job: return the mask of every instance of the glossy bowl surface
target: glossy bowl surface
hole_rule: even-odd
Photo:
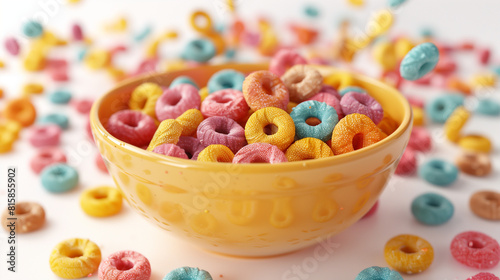
[[[158,155],[120,141],[109,134],[104,128],[109,117],[118,110],[126,109],[128,100],[133,89],[143,82],[153,82],[167,87],[176,76],[189,75],[200,85],[205,85],[212,74],[222,69],[229,68],[247,73],[268,68],[263,64],[230,64],[214,66],[206,66],[144,76],[123,82],[107,93],[94,103],[90,116],[91,126],[95,141],[116,184],[122,191],[131,207],[137,212],[156,225],[210,251],[237,256],[266,256],[282,254],[310,246],[322,238],[339,233],[360,219],[375,203],[395,169],[409,138],[412,120],[411,110],[405,98],[395,89],[381,82],[354,73],[354,83],[363,87],[384,107],[386,113],[400,124],[399,128],[385,139],[371,146],[347,154],[321,159],[272,165],[268,164],[232,164],[200,162]],[[332,68],[316,66],[324,76],[341,71]]]

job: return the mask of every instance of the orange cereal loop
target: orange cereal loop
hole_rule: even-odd
[[[336,155],[343,154],[369,146],[383,139],[383,135],[380,130],[373,122],[370,118],[362,114],[355,113],[348,115],[341,119],[335,127],[332,134],[332,142],[331,142],[333,153]]]
[[[304,138],[295,142],[287,149],[285,154],[289,162],[296,161],[321,158],[333,156],[333,153],[330,147],[322,141],[316,138]]]
[[[186,111],[180,116],[175,120],[183,127],[181,135],[184,136],[190,136],[195,134],[199,125],[204,119],[202,114],[199,110],[195,109],[190,109]]]
[[[171,144],[177,144],[182,133],[183,129],[182,125],[177,122],[176,120],[172,119],[167,119],[162,121],[156,131],[147,149],[148,151],[152,151],[156,147],[162,144],[168,143]]]
[[[450,77],[447,82],[447,86],[449,89],[458,91],[463,93],[467,95],[471,94],[471,88],[464,82],[458,78],[456,77]]]
[[[234,153],[227,147],[223,145],[217,144],[213,145],[210,145],[204,149],[200,152],[197,159],[198,161],[207,162],[224,162],[231,163],[234,157]]]
[[[297,106],[298,104],[294,102],[289,102],[287,106],[287,113],[290,114],[292,112],[293,108]]]
[[[1,87],[0,89],[0,98],[1,100],[4,96],[4,91]]]
[[[416,126],[423,126],[425,122],[424,114],[424,110],[421,108],[415,106],[411,106],[412,111],[413,115],[413,125]]]
[[[155,119],[156,119],[155,105],[158,98],[162,95],[163,91],[160,86],[154,83],[143,83],[135,88],[131,96],[129,101],[129,105],[130,109],[135,110],[139,110]]]
[[[36,109],[28,98],[20,98],[14,99],[9,101],[6,105],[3,112],[3,116],[8,119],[20,123],[24,127],[31,126],[29,125],[33,124],[36,118]]]
[[[456,108],[454,112],[452,114],[447,120],[444,127],[445,131],[445,134],[448,139],[449,140],[453,142],[458,142],[461,136],[461,130],[466,123],[469,118],[470,114],[463,106]]]
[[[394,237],[387,242],[384,249],[384,256],[387,263],[395,270],[408,274],[420,273],[424,271],[432,264],[434,257],[433,248],[429,242],[417,236],[405,234]]]
[[[257,71],[252,73],[245,78],[242,89],[244,97],[250,108],[256,111],[263,108],[270,107],[276,107],[282,109],[286,109],[289,101],[289,93],[285,85],[278,76],[271,72],[262,70],[263,71]]]
[[[388,115],[384,114],[384,116],[380,123],[377,125],[381,131],[387,135],[389,135],[393,133],[399,126],[399,123],[397,122]]]
[[[294,140],[295,134],[295,126],[293,120],[288,113],[281,109],[273,107],[268,107],[259,110],[253,113],[248,120],[245,126],[245,134],[248,144],[257,143],[268,143],[277,146],[280,150],[285,151]]]
[[[338,90],[342,89],[346,87],[355,85],[353,76],[349,73],[336,73],[325,77],[324,79],[324,83],[333,87],[337,89]]]

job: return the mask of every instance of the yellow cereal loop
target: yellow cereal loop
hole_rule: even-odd
[[[279,44],[278,37],[276,33],[268,22],[264,20],[260,20],[262,21],[259,21],[259,27],[261,35],[261,39],[259,44],[258,47],[259,52],[263,55],[265,55],[269,56],[274,54]]]
[[[287,112],[281,109],[273,107],[267,107],[258,110],[250,116],[245,126],[245,134],[248,144],[257,143],[268,143],[277,146],[280,150],[285,151],[294,140],[295,134],[295,126],[293,120]],[[270,134],[266,134],[266,127],[270,128]]]
[[[400,37],[402,38],[397,39],[395,43],[394,44],[394,48],[396,57],[398,60],[402,60],[406,55],[415,45],[408,39],[404,37]]]
[[[479,135],[466,135],[468,136],[461,137],[458,141],[458,145],[463,149],[468,151],[486,153],[490,153],[492,149],[492,143],[487,137]]]
[[[25,58],[24,57],[23,63],[24,69],[27,71],[37,71],[41,70],[45,67],[46,61],[45,52],[42,50],[36,49],[32,49],[32,51],[31,49]]]
[[[111,54],[109,51],[105,50],[96,50],[92,51],[86,55],[84,61],[86,65],[90,68],[94,70],[102,69],[105,68],[110,65],[111,61]]]
[[[160,86],[154,83],[143,83],[135,88],[132,93],[129,102],[129,108],[133,110],[139,110],[155,119],[156,119],[155,105],[158,98],[162,95],[163,91]]]
[[[0,123],[0,134],[10,134],[15,138],[13,139],[17,139],[22,128],[21,124],[15,121],[9,120],[1,120]]]
[[[101,260],[101,252],[98,246],[91,241],[87,239],[74,238],[63,241],[56,246],[51,253],[49,261],[51,270],[59,277],[67,279],[76,279],[86,277],[97,271]]]
[[[385,9],[378,12],[376,12],[370,20],[366,28],[367,30],[368,36],[372,37],[376,37],[383,34],[389,30],[389,29],[392,25],[394,20],[392,12],[386,9]]]
[[[495,87],[497,82],[497,78],[495,74],[491,73],[488,73],[484,74],[477,74],[472,77],[470,81],[471,86],[475,88],[488,87]]]
[[[159,45],[162,41],[161,37],[160,39],[153,40],[146,48],[146,57],[151,58],[155,57],[158,55],[158,51]]]
[[[416,126],[423,126],[425,122],[424,114],[424,110],[422,108],[414,106],[411,106],[411,107],[413,114],[413,125]]]
[[[15,141],[15,138],[13,134],[12,133],[4,132],[0,130],[0,154],[5,153],[6,153],[12,150],[13,145]]]
[[[105,217],[110,216],[116,214],[121,211],[122,205],[122,196],[119,190],[113,187],[103,186],[99,186],[85,191],[81,194],[80,199],[80,204],[82,208],[85,213],[91,216],[98,217]]]
[[[0,68],[4,68],[5,66],[5,64],[3,60],[0,60]]]
[[[296,141],[287,149],[285,154],[289,162],[296,161],[322,158],[326,157],[333,156],[333,153],[330,147],[324,142],[316,138],[312,138],[308,137]]]
[[[355,85],[353,76],[350,73],[342,72],[341,73],[337,73],[329,75],[324,78],[324,83],[333,87],[337,89],[338,90],[340,90],[346,87]]]
[[[22,94],[25,96],[32,94],[40,94],[44,92],[44,87],[42,84],[36,83],[28,83],[24,85],[22,90]]]
[[[445,134],[449,141],[456,142],[460,139],[461,135],[461,133],[460,135],[461,130],[468,120],[470,115],[470,114],[463,106],[459,106],[461,107],[456,108],[452,114],[447,120],[444,127],[445,131]]]
[[[424,271],[432,264],[434,257],[434,253],[433,248],[429,242],[415,235],[403,234],[404,235],[399,235],[389,240],[386,244],[384,250],[384,256],[387,263],[395,270],[408,274],[420,273]]]
[[[377,44],[376,44],[374,48],[373,53],[374,58],[380,65],[384,71],[387,71],[395,69],[397,65],[398,61],[393,44],[389,42],[381,42]]]
[[[199,110],[195,109],[189,109],[176,119],[176,121],[183,127],[181,136],[191,136],[195,134],[199,125],[203,120],[204,119],[202,114]]]
[[[204,87],[200,89],[199,92],[201,99],[202,103],[203,101],[206,97],[208,97],[209,94],[208,87]]]
[[[156,147],[162,144],[168,143],[173,144],[177,144],[181,135],[183,128],[176,120],[172,119],[167,119],[162,121],[156,131],[147,149],[148,151],[152,151]]]
[[[234,154],[229,148],[224,145],[214,144],[216,145],[210,145],[204,149],[200,152],[197,159],[198,161],[207,162],[224,162],[231,163],[234,157]]]

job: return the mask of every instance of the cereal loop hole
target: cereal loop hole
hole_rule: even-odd
[[[362,133],[358,133],[356,134],[355,134],[352,141],[353,149],[356,150],[363,148],[363,144],[364,136]]]
[[[471,240],[470,242],[469,240],[468,246],[469,248],[476,249],[482,249],[484,246],[483,242],[476,240]]]
[[[319,118],[313,117],[307,118],[305,122],[310,126],[316,126],[320,124],[321,124],[321,120],[317,119]]]
[[[72,258],[78,258],[83,256],[83,252],[79,249],[75,248],[73,249],[72,249],[68,252],[67,257]]]
[[[117,269],[121,271],[124,271],[132,269],[134,266],[134,264],[129,260],[125,258],[123,258],[121,259],[115,263],[116,270]]]
[[[273,135],[278,131],[278,127],[276,125],[272,124],[269,124],[264,127],[264,133],[267,135]]]
[[[403,246],[400,248],[400,252],[401,251],[404,253],[409,254],[413,254],[418,252],[412,247],[410,246]]]

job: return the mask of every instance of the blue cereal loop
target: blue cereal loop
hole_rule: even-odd
[[[500,65],[496,65],[498,66],[494,66],[493,69],[492,69],[494,73],[498,76],[500,76]]]
[[[79,177],[77,172],[74,168],[69,166],[65,164],[53,164],[43,169],[41,175],[41,182],[43,187],[50,192],[57,193],[65,192],[75,187],[78,183]]]
[[[164,280],[211,280],[213,279],[210,274],[206,271],[198,268],[188,267],[182,267],[173,270],[166,275],[163,279]]]
[[[367,268],[362,271],[356,276],[355,280],[404,280],[402,277],[398,272],[385,267],[372,266],[372,267]]]
[[[57,104],[68,104],[72,97],[72,95],[69,91],[61,89],[55,91],[49,95],[49,99],[52,103]]]
[[[454,211],[454,207],[452,203],[446,198],[438,194],[434,193],[426,193],[419,196],[414,199],[411,205],[411,211],[414,217],[420,222],[427,225],[440,225],[445,223],[450,220],[453,215]]]
[[[457,167],[451,163],[440,159],[433,159],[421,165],[418,170],[418,173],[421,178],[430,183],[437,186],[447,186],[455,182],[458,176],[459,171]]]
[[[182,59],[189,60],[199,62],[207,62],[216,55],[216,49],[214,45],[210,40],[204,39],[196,39],[190,41],[185,47],[181,55]]]
[[[198,89],[199,89],[199,87],[190,77],[186,76],[180,76],[176,78],[175,78],[171,83],[169,87],[172,88],[180,84],[188,84],[192,85]]]
[[[425,110],[427,115],[433,122],[440,123],[445,123],[446,121],[451,115],[456,108],[464,104],[464,97],[460,95],[456,94],[445,94],[437,97],[432,100],[425,105]]]
[[[224,54],[226,58],[231,59],[233,59],[236,55],[236,49],[232,48],[228,48],[225,52]]]
[[[483,115],[492,116],[496,116],[500,115],[500,103],[492,99],[486,98],[484,99],[480,99],[475,110],[476,113]]]
[[[433,37],[434,35],[434,33],[432,29],[428,27],[423,27],[420,31],[420,35],[423,37]]]
[[[85,48],[82,48],[78,51],[77,56],[77,60],[79,61],[83,61],[88,51],[88,49],[84,47]]]
[[[312,100],[300,103],[292,109],[290,116],[293,120],[295,125],[295,139],[298,140],[309,137],[316,138],[326,142],[332,137],[332,133],[335,126],[338,122],[338,116],[336,110],[332,107],[323,102]],[[306,120],[313,117],[318,119],[322,122],[314,127],[306,123]]]
[[[24,35],[31,38],[35,38],[41,36],[43,32],[43,26],[38,22],[34,21],[30,20],[32,21],[27,21],[23,26],[23,31]]]
[[[245,77],[243,73],[230,69],[226,69],[217,72],[211,76],[207,84],[208,89],[209,93],[213,93],[213,92],[225,89],[232,89],[242,91],[242,87]]]
[[[429,42],[418,45],[409,51],[403,59],[400,66],[400,73],[403,78],[407,80],[418,80],[426,74],[433,70],[438,62],[439,58],[439,49],[432,43]]]
[[[144,40],[152,31],[152,27],[148,25],[139,32],[133,36],[133,40],[136,42],[140,42]]]
[[[59,126],[63,130],[68,128],[69,124],[69,118],[65,115],[58,113],[52,113],[41,117],[38,121],[38,123],[43,124],[55,124]]]
[[[396,8],[405,3],[408,0],[388,0],[388,3],[389,7],[394,8]]]
[[[366,90],[363,89],[363,88],[355,86],[348,86],[339,91],[340,96],[344,96],[347,93],[352,91],[360,93],[367,94]]]
[[[307,17],[314,18],[318,17],[320,13],[319,9],[315,6],[311,5],[313,4],[309,4],[304,7],[304,13]]]

